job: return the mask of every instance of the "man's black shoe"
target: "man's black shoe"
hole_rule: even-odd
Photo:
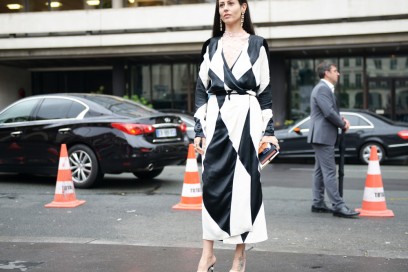
[[[333,216],[343,217],[348,218],[356,216],[360,214],[359,212],[354,211],[350,209],[346,206],[344,206],[341,208],[333,211]]]
[[[311,211],[315,213],[331,213],[333,212],[333,208],[332,210],[331,208],[327,207],[325,203],[324,203],[320,205],[312,205],[311,207]]]

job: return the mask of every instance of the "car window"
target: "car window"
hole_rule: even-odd
[[[66,117],[69,118],[75,118],[86,109],[86,107],[78,102],[72,101],[74,103],[72,103],[70,108],[68,112]]]
[[[136,117],[149,116],[154,113],[158,113],[156,110],[140,105],[129,100],[122,99],[106,96],[86,96],[85,98],[94,102],[115,113],[132,117]]]
[[[30,115],[33,110],[37,104],[39,100],[31,99],[29,100],[23,101],[16,104],[7,109],[2,113],[0,115],[0,123],[5,123],[22,122],[29,121],[30,119]]]
[[[46,120],[57,119],[74,118],[78,116],[85,108],[84,106],[74,101],[68,99],[58,98],[46,98],[41,105],[39,110],[36,116],[36,120]]]
[[[350,126],[370,126],[370,124],[365,120],[359,116],[357,115],[349,115],[345,114],[344,117],[350,122]]]

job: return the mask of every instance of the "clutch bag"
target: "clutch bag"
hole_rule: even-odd
[[[275,145],[268,143],[263,143],[260,147],[258,151],[258,155],[261,169],[262,169],[269,163],[279,154],[279,150],[277,149]]]

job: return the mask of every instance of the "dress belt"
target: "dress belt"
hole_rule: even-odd
[[[230,99],[230,95],[249,95],[256,96],[251,94],[250,94],[246,92],[244,93],[240,93],[236,91],[232,90],[229,90],[224,93],[225,92],[216,93],[213,95],[220,96],[228,96],[229,101]]]

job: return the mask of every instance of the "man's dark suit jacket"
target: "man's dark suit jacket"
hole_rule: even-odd
[[[311,95],[310,106],[311,106],[310,127],[307,142],[312,143],[330,145],[335,145],[338,134],[338,128],[344,128],[345,124],[340,115],[336,102],[336,98],[330,88],[322,79],[314,88]]]

